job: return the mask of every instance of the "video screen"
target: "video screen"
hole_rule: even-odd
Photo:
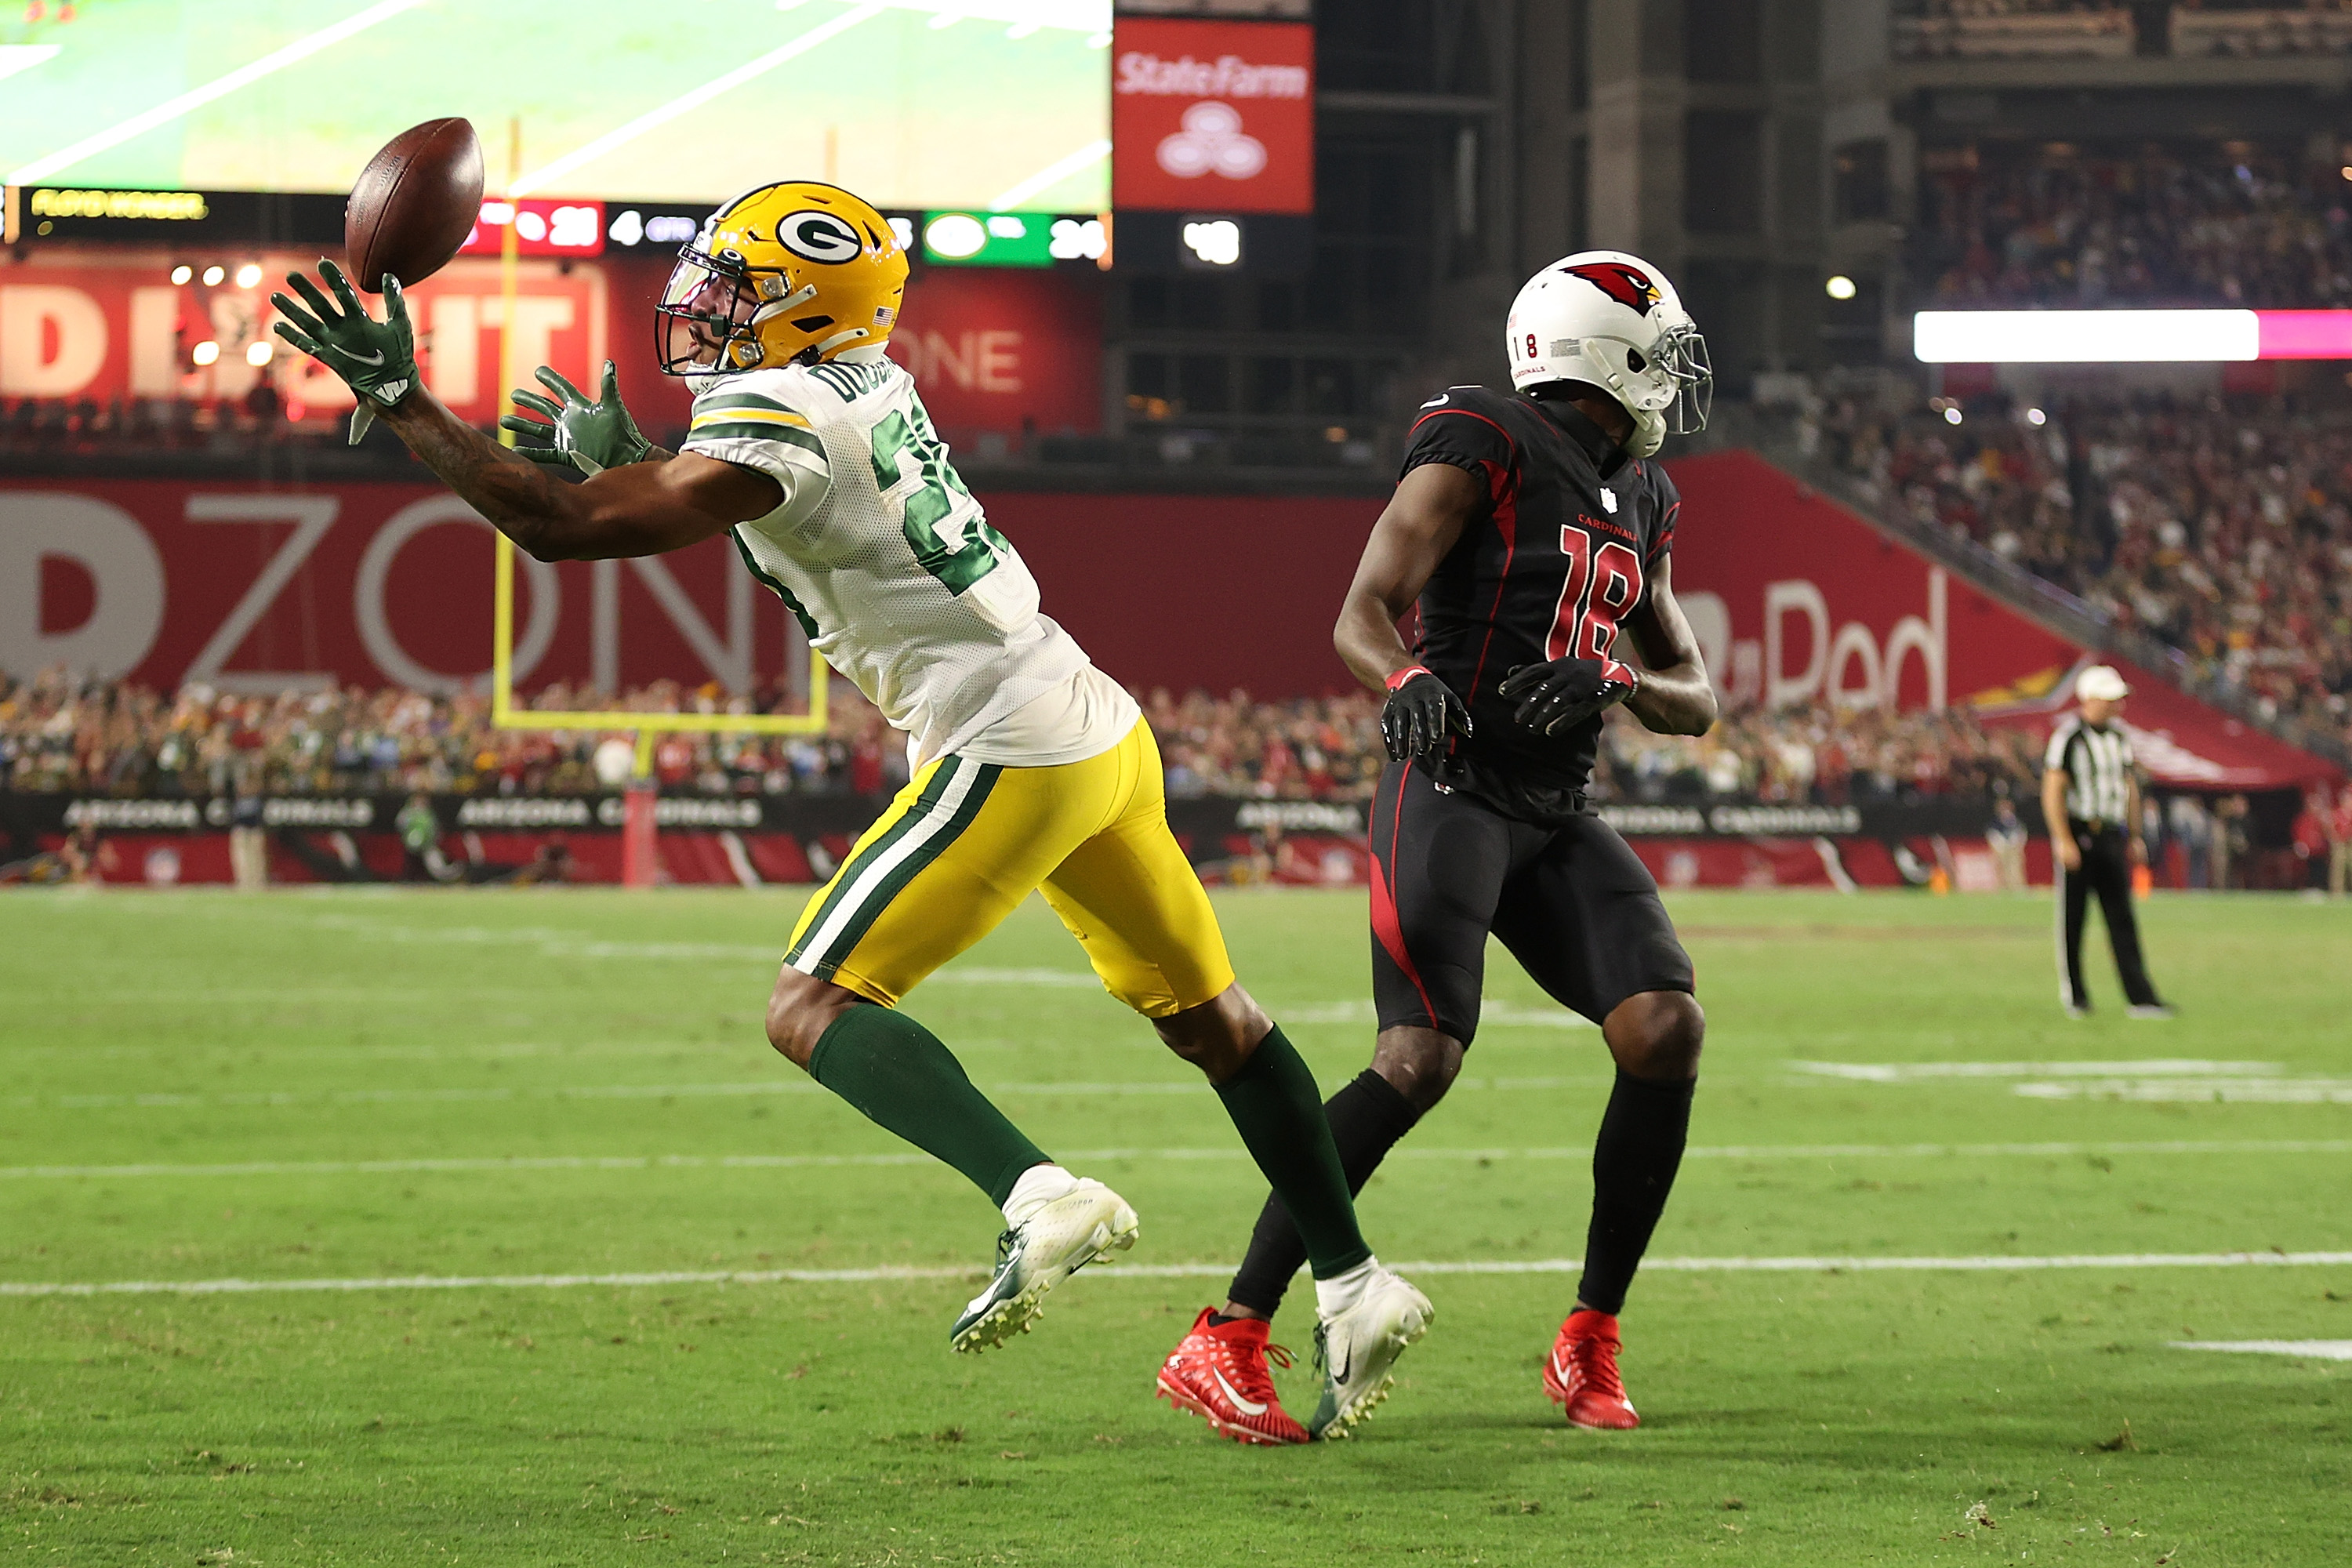
[[[490,188],[529,195],[715,203],[769,179],[819,178],[843,184],[883,207],[1098,211],[1108,204],[1110,0],[20,0],[0,16],[0,182],[14,185],[344,193],[375,149],[410,124],[447,114],[468,117],[482,138]]]

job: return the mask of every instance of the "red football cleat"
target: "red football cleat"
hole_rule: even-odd
[[[1269,1359],[1286,1369],[1292,1363],[1288,1350],[1268,1342],[1270,1324],[1263,1320],[1237,1319],[1212,1326],[1213,1309],[1203,1309],[1188,1333],[1158,1373],[1158,1394],[1177,1407],[1201,1415],[1216,1432],[1237,1442],[1269,1446],[1308,1443],[1309,1434],[1282,1408],[1267,1366]]]
[[[1548,1396],[1562,1408],[1570,1424],[1588,1428],[1631,1429],[1639,1426],[1641,1420],[1627,1396],[1616,1363],[1621,1345],[1615,1316],[1592,1310],[1573,1311],[1563,1323],[1544,1367],[1543,1386]]]

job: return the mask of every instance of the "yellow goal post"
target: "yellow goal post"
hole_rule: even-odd
[[[812,647],[808,656],[808,710],[798,714],[534,709],[516,703],[512,689],[512,657],[514,628],[514,544],[501,533],[494,542],[494,607],[491,714],[493,725],[499,729],[635,731],[638,737],[638,773],[644,775],[653,736],[664,732],[750,732],[773,734],[818,734],[828,728],[828,665]]]

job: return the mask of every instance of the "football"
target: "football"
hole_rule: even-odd
[[[468,120],[453,117],[426,121],[399,134],[371,158],[351,192],[346,209],[345,251],[352,279],[360,288],[375,293],[388,273],[408,287],[434,274],[457,252],[478,217],[484,186],[483,158],[476,133]]]

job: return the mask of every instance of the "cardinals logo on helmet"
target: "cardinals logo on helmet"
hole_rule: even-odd
[[[1638,269],[1619,262],[1592,262],[1562,268],[1565,272],[1586,279],[1614,300],[1635,310],[1637,314],[1646,316],[1653,306],[1662,301],[1662,295],[1655,284]]]

